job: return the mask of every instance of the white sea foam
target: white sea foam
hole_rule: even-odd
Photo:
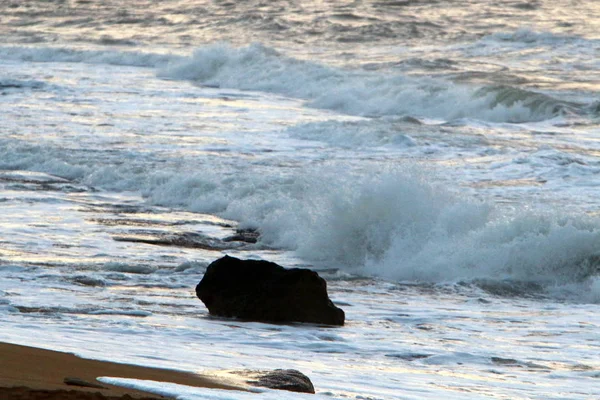
[[[463,198],[427,182],[423,176],[414,170],[379,174],[373,170],[361,175],[344,172],[342,166],[331,165],[328,169],[304,170],[302,176],[249,178],[245,177],[219,185],[206,176],[183,180],[176,178],[147,192],[149,199],[163,205],[187,203],[186,207],[204,212],[217,212],[226,217],[238,220],[261,231],[263,241],[276,246],[293,249],[304,259],[349,268],[356,273],[404,281],[441,282],[473,281],[484,279],[534,282],[547,287],[580,283],[586,288],[597,274],[600,234],[600,221],[593,217],[569,215],[557,210],[543,212],[521,211],[509,217],[488,204]]]
[[[505,217],[491,206],[451,195],[439,188],[429,185],[420,178],[400,173],[367,178],[357,181],[337,182],[335,191],[318,200],[312,199],[316,209],[305,212],[312,217],[311,224],[294,232],[296,236],[305,239],[298,242],[297,251],[305,258],[353,266],[357,272],[398,280],[432,282],[485,279],[528,281],[550,286],[581,282],[586,288],[597,275],[600,234],[600,221],[594,218],[569,216],[555,210],[539,214],[532,211],[517,212],[513,217]]]
[[[216,389],[210,389],[188,386],[166,382],[162,382],[124,378],[100,377],[99,381],[107,384],[125,387],[144,391],[167,397],[172,397],[182,400],[198,400],[202,399],[211,400],[252,400],[258,397],[262,399],[271,400],[329,399],[330,397],[312,394],[306,394],[275,390],[263,389],[254,389],[249,392],[236,391]]]

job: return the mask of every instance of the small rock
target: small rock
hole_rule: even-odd
[[[230,236],[223,239],[224,242],[243,242],[251,244],[257,243],[260,236],[260,234],[258,231],[251,229],[237,229],[235,235]]]
[[[75,377],[66,377],[63,382],[67,385],[74,386],[85,387],[101,389],[106,389],[106,387],[98,384],[97,383],[89,382],[79,378]]]
[[[272,389],[284,390],[303,393],[315,393],[314,387],[310,379],[305,375],[299,371],[291,369],[278,369],[271,371],[256,371],[251,379],[246,382],[249,384],[259,387],[264,387]]]

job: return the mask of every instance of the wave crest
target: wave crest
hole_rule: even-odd
[[[460,86],[448,81],[424,77],[419,78],[381,72],[340,69],[287,57],[270,48],[257,44],[241,48],[233,48],[225,43],[204,47],[196,51],[193,56],[171,64],[159,71],[159,76],[171,79],[192,80],[202,85],[268,92],[303,99],[312,107],[337,111],[351,115],[372,117],[389,116],[417,116],[445,120],[471,118],[496,122],[519,122],[536,121],[557,117],[566,107],[575,112],[581,111],[579,105],[562,103],[548,95],[513,88]]]
[[[354,274],[379,277],[391,280],[430,283],[448,283],[469,282],[489,288],[499,285],[503,288],[516,285],[559,293],[573,292],[588,299],[600,298],[591,292],[600,275],[600,219],[584,215],[574,216],[554,209],[553,214],[523,210],[511,215],[489,204],[460,196],[429,182],[424,173],[414,168],[379,173],[375,168],[360,173],[345,171],[342,165],[331,164],[287,176],[238,177],[222,186],[204,174],[201,183],[202,191],[184,199],[176,188],[181,182],[176,178],[146,192],[151,201],[158,200],[158,204],[169,205],[171,194],[173,203],[200,211],[214,210],[226,218],[235,219],[260,230],[264,243],[293,250],[302,258],[320,265],[342,268]]]
[[[414,116],[448,121],[454,119],[467,118],[497,122],[510,122],[515,123],[537,121],[554,118],[567,112],[579,114],[589,112],[590,106],[560,101],[549,95],[510,87],[478,87],[455,84],[449,81],[425,77],[411,77],[384,71],[351,70],[336,68],[286,56],[271,48],[258,44],[237,48],[224,44],[214,44],[200,48],[191,56],[130,51],[108,51],[77,50],[64,48],[0,47],[0,56],[6,59],[40,62],[77,62],[120,65],[155,68],[159,77],[168,79],[193,81],[201,85],[245,90],[262,91],[306,100],[306,104],[311,107],[336,111],[350,115],[372,117],[395,116]]]

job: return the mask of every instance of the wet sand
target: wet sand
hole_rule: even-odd
[[[70,400],[165,399],[164,397],[136,390],[114,386],[99,382],[95,379],[100,376],[162,381],[197,387],[242,390],[244,388],[221,382],[216,378],[189,373],[79,358],[72,354],[0,342],[0,400]]]

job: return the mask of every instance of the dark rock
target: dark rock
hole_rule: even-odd
[[[227,249],[235,248],[240,246],[233,243],[227,243],[218,239],[201,234],[192,232],[172,233],[165,234],[161,232],[145,231],[140,230],[136,233],[118,236],[113,236],[113,240],[121,242],[143,243],[147,244],[165,246],[171,246],[200,249],[214,251],[221,251]]]
[[[272,262],[253,260],[242,260],[229,256],[225,256],[209,265],[203,278],[196,288],[196,294],[209,310],[210,314],[223,317],[232,317],[247,320],[279,323],[300,322],[334,325],[343,325],[345,317],[344,311],[335,306],[327,295],[326,282],[314,271],[300,268],[286,269]]]
[[[106,389],[106,387],[95,383],[86,381],[82,379],[75,377],[67,377],[62,381],[67,385],[85,387],[101,389]]]
[[[297,370],[289,369],[277,369],[275,370],[236,370],[216,371],[217,376],[234,386],[244,388],[248,385],[259,387],[303,393],[315,393],[314,387],[310,379],[305,375]]]
[[[251,229],[237,229],[235,235],[230,236],[223,239],[224,242],[231,242],[236,241],[248,243],[253,244],[257,243],[260,236],[260,234],[258,231]]]
[[[391,354],[387,354],[384,356],[389,357],[402,359],[408,361],[412,361],[427,358],[431,356],[431,354],[408,353],[407,353],[395,353]]]
[[[496,364],[505,365],[514,365],[518,364],[518,361],[515,359],[504,358],[498,357],[491,357],[491,361]]]
[[[284,390],[303,393],[315,393],[314,387],[310,379],[305,375],[299,371],[291,369],[284,370],[282,369],[277,369],[272,371],[257,371],[251,374],[251,379],[247,380],[247,383],[259,387],[264,387],[272,389]]]
[[[105,286],[106,284],[103,280],[94,278],[88,276],[80,275],[72,278],[71,279],[72,282],[78,284],[86,286],[99,287]]]

